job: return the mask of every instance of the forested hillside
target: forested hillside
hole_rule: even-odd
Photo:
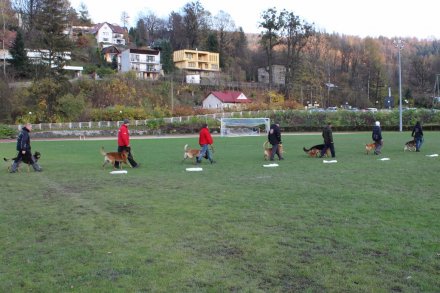
[[[141,108],[146,116],[174,115],[178,108],[186,113],[193,110],[210,90],[236,89],[244,92],[263,107],[270,107],[271,95],[282,95],[286,102],[293,102],[297,107],[316,102],[322,107],[348,105],[361,108],[372,107],[383,108],[389,88],[397,106],[399,84],[398,67],[398,50],[389,37],[363,38],[317,31],[313,23],[307,23],[292,11],[287,11],[281,8],[272,8],[261,12],[260,26],[262,34],[249,34],[234,25],[234,21],[225,9],[214,16],[198,2],[189,2],[177,11],[171,11],[165,20],[150,11],[141,12],[134,27],[126,27],[127,48],[139,48],[152,47],[160,49],[164,75],[161,80],[153,82],[134,80],[133,74],[120,74],[115,71],[115,64],[105,62],[100,53],[100,48],[93,36],[85,33],[73,38],[64,32],[73,26],[90,26],[94,23],[89,17],[86,5],[82,5],[77,12],[67,0],[5,0],[0,3],[2,10],[0,25],[4,28],[0,35],[4,45],[11,53],[13,59],[3,63],[0,85],[0,122],[15,122],[28,119],[36,121],[60,121],[90,118],[92,111],[116,106]],[[406,106],[433,107],[436,81],[440,73],[440,41],[435,39],[425,40],[406,38],[401,52],[402,88],[403,100]],[[201,86],[183,84],[184,74],[175,69],[172,62],[172,51],[181,49],[195,49],[219,52],[221,70],[220,81],[214,84]],[[269,80],[272,81],[271,65],[283,65],[286,69],[285,85],[258,84],[258,68],[265,67],[269,69]],[[85,66],[83,80],[67,81],[70,77],[60,69],[67,64]],[[45,50],[49,52],[44,62],[36,64],[26,58],[27,49]],[[26,88],[14,87],[16,81],[32,81],[32,86]],[[61,52],[71,51],[73,59],[66,61],[59,57]],[[87,80],[92,73],[100,76],[101,80]],[[121,16],[128,16],[121,10]]]

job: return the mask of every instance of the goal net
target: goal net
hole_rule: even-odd
[[[221,127],[220,131],[222,136],[244,136],[259,135],[261,131],[265,131],[266,134],[270,129],[270,118],[221,118]]]

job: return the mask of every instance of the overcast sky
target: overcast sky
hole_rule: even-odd
[[[203,7],[215,16],[221,9],[231,16],[237,27],[241,26],[245,33],[259,33],[258,23],[261,19],[261,13],[269,8],[276,7],[278,11],[285,9],[293,13],[309,23],[314,23],[316,28],[321,31],[364,37],[369,36],[373,37],[384,36],[391,38],[396,37],[415,37],[419,39],[440,39],[440,30],[439,26],[440,16],[440,0],[422,0],[418,1],[400,0],[371,0],[367,1],[351,0],[252,0],[199,0]],[[73,7],[78,10],[80,3],[85,3],[93,22],[106,22],[122,24],[120,20],[122,11],[126,11],[130,17],[130,26],[134,26],[141,12],[145,13],[150,11],[162,18],[167,18],[171,11],[180,12],[185,4],[197,1],[179,0],[162,0],[156,1],[134,0],[86,0],[70,0]]]

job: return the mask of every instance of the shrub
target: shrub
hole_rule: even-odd
[[[8,138],[12,138],[16,137],[17,133],[17,131],[6,125],[4,125],[0,124],[0,138],[4,138],[2,139]]]

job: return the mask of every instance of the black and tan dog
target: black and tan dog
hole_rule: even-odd
[[[116,169],[115,164],[117,161],[119,164],[120,169],[122,169],[122,163],[124,163],[130,166],[132,166],[127,162],[128,156],[128,154],[125,150],[121,152],[105,152],[104,147],[101,147],[101,153],[104,157],[104,163],[102,167],[105,168],[105,166],[109,163],[113,164],[113,169]]]
[[[408,150],[409,151],[416,151],[416,144],[415,140],[411,140],[411,141],[406,142],[404,146],[404,151]]]
[[[272,152],[272,147],[270,145],[269,141],[265,141],[263,145],[263,148],[264,160],[269,160],[271,158]],[[281,157],[283,157],[284,149],[282,144],[279,144],[278,150]]]
[[[323,148],[324,150],[325,145],[323,144],[319,144],[313,146],[308,149],[307,150],[304,146],[303,149],[303,151],[310,157],[320,157],[320,155]],[[324,156],[328,156],[330,155],[330,151],[328,148],[325,155],[324,153]]]
[[[37,163],[38,161],[41,157],[41,153],[37,151],[36,150],[32,156],[34,163]],[[31,166],[33,162],[29,161],[30,160],[26,157],[23,157],[22,162],[26,164],[28,172],[30,172],[30,166]],[[4,158],[5,163],[6,162],[14,161],[18,158],[16,157],[10,159]],[[8,171],[9,173],[11,169],[11,168],[10,164],[7,169]],[[18,172],[20,172],[20,168],[18,166]]]

